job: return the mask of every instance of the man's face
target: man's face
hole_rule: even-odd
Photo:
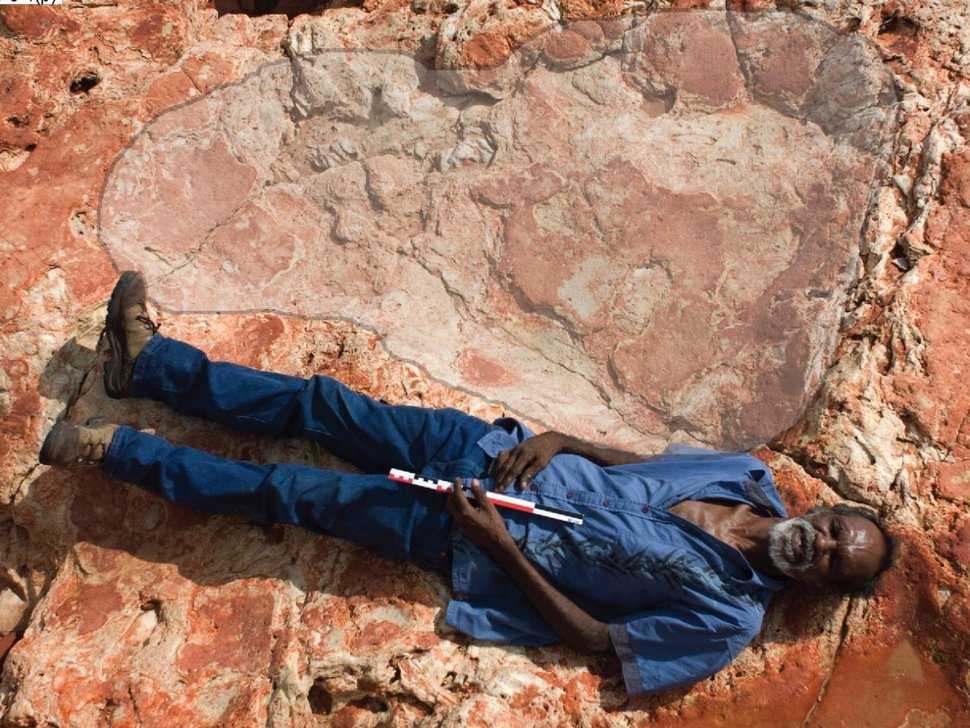
[[[855,515],[838,514],[829,509],[818,509],[800,517],[787,520],[775,525],[769,535],[770,556],[774,566],[791,578],[801,581],[841,583],[857,583],[865,581],[876,574],[886,555],[886,543],[878,527],[866,518]]]

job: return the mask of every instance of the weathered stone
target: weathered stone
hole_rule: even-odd
[[[392,1],[326,9],[316,17],[222,15],[194,0],[169,5],[134,1],[2,8],[0,145],[5,220],[0,239],[0,463],[2,499],[0,605],[2,722],[12,725],[657,725],[962,726],[968,719],[970,628],[966,503],[970,496],[970,443],[964,390],[968,243],[966,74],[970,32],[961,3],[801,6],[799,16],[700,14],[673,28],[671,16],[629,16],[575,24],[546,46],[537,34],[556,19],[617,15],[635,4],[570,2],[500,6]],[[549,389],[598,403],[591,409],[562,400],[575,434],[644,444],[682,422],[675,401],[645,414],[643,399],[618,397],[597,356],[626,336],[627,380],[636,378],[635,353],[665,361],[638,329],[676,296],[664,266],[633,267],[613,250],[639,251],[609,212],[633,201],[677,224],[685,260],[708,239],[722,262],[740,249],[741,225],[774,225],[750,200],[792,178],[806,139],[868,145],[881,118],[863,115],[884,67],[902,93],[899,128],[867,218],[864,195],[834,185],[816,194],[807,182],[793,192],[845,200],[845,212],[809,196],[803,205],[848,234],[834,250],[864,255],[832,369],[820,371],[822,391],[787,434],[756,453],[771,465],[793,511],[847,497],[878,506],[902,538],[901,558],[872,601],[848,600],[806,589],[788,591],[770,612],[761,638],[727,670],[690,690],[628,701],[612,661],[584,659],[561,647],[526,651],[470,642],[441,626],[444,581],[313,534],[202,516],[108,481],[95,471],[54,471],[35,464],[38,445],[54,418],[102,415],[229,456],[343,467],[331,456],[295,441],[269,443],[181,418],[154,404],[106,399],[94,350],[104,303],[117,272],[98,236],[119,222],[98,208],[114,160],[122,168],[141,143],[171,144],[189,128],[207,160],[243,176],[207,176],[190,153],[183,157],[207,183],[169,223],[181,235],[168,254],[200,272],[184,291],[155,280],[160,302],[190,298],[222,311],[243,301],[258,313],[162,312],[163,331],[202,345],[216,357],[297,374],[328,373],[387,401],[459,407],[489,419],[506,412],[459,387],[509,402],[531,386],[529,359],[488,343],[513,333],[566,367],[546,372]],[[485,97],[450,112],[451,138],[408,83],[382,85],[378,102],[361,108],[374,128],[426,114],[408,156],[393,150],[394,137],[359,140],[353,123],[338,134],[297,135],[308,119],[287,119],[277,85],[243,77],[282,57],[284,39],[290,54],[362,48],[410,53],[421,62],[490,65],[489,71],[438,73],[431,99],[481,90],[502,109],[520,103],[526,124],[492,127]],[[560,146],[568,114],[597,121],[587,136],[622,156],[637,148],[642,155],[615,167],[543,162],[483,172],[472,197],[450,182],[473,175],[492,154],[491,139],[527,138],[537,152]],[[650,44],[656,72],[615,75],[624,35],[636,27],[644,38],[661,26],[696,46],[727,50],[709,29],[727,29],[738,53],[713,70],[728,86],[708,86],[704,62],[660,38]],[[405,364],[402,337],[381,339],[415,299],[404,292],[421,266],[448,306],[427,314],[446,334]],[[734,325],[757,336],[784,335],[792,361],[827,344],[805,341],[803,322],[784,331],[798,288],[780,271],[781,283]],[[693,432],[714,441],[733,427],[779,429],[738,404],[758,388],[761,360],[724,367],[738,384],[692,407],[699,413],[732,412],[728,425]],[[389,304],[373,329],[264,310],[302,311],[308,300],[383,296]],[[307,266],[306,251],[325,239],[337,255],[318,262],[297,301],[263,301],[278,268]],[[715,143],[698,133],[720,114],[785,121],[766,145],[768,130]],[[692,301],[670,343],[687,354],[712,335],[703,318],[730,296]],[[821,257],[800,259],[831,283],[827,229],[807,216],[796,223]],[[190,231],[211,198],[223,221],[194,259]],[[513,229],[574,242],[555,258],[521,234],[511,266],[504,237]],[[782,365],[764,391],[812,383]],[[521,401],[521,411],[551,425],[558,404]],[[498,284],[455,263],[463,255],[493,265]],[[148,255],[133,237],[110,249],[115,265],[126,265],[117,249]],[[548,280],[530,270],[542,255],[561,265]],[[429,378],[428,351],[448,362],[447,377]],[[770,160],[760,192],[750,169],[758,155]],[[630,117],[644,120],[621,145],[614,131]],[[603,223],[612,237],[586,258],[578,234],[594,247]],[[319,237],[306,236],[307,201],[321,221]],[[702,287],[712,273],[703,266],[680,272]],[[832,168],[857,181],[850,159],[835,155]],[[575,114],[576,97],[613,117]],[[814,71],[843,40],[838,60],[825,75]],[[846,90],[845,98],[817,90],[822,77]],[[574,384],[585,382],[612,393],[599,401]],[[854,39],[868,39],[884,51],[879,63]],[[604,412],[629,424],[605,434]],[[434,175],[446,188],[431,194],[419,182]],[[738,275],[757,275],[750,259],[738,259]],[[483,235],[479,248],[462,248],[469,231]],[[836,337],[835,315],[814,330]],[[523,95],[513,83],[524,75],[535,82]],[[610,186],[613,169],[633,186]],[[816,121],[829,133],[811,138]],[[161,212],[144,197],[146,215]]]
[[[723,14],[672,13],[655,16],[629,32],[620,55],[607,55],[606,35],[589,22],[535,39],[511,63],[518,69],[538,63],[515,93],[481,104],[468,77],[460,100],[435,93],[438,77],[404,56],[338,53],[302,56],[163,116],[149,126],[115,167],[102,201],[102,238],[120,267],[147,271],[158,303],[172,310],[227,310],[266,306],[307,316],[349,316],[382,332],[392,353],[423,364],[434,378],[477,390],[557,427],[582,417],[617,440],[634,443],[642,435],[666,438],[679,429],[710,443],[750,445],[791,424],[827,360],[846,286],[854,280],[852,241],[859,234],[873,162],[805,125],[753,104],[739,116],[745,86]],[[489,361],[516,361],[515,384],[507,377],[463,379],[470,350],[491,353]],[[675,99],[669,114],[644,103],[642,93]],[[421,290],[423,307],[405,308],[400,297]],[[419,198],[389,194],[388,179],[397,189],[424,189]],[[258,98],[259,113],[239,114]]]

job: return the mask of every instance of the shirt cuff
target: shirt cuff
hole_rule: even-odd
[[[621,624],[610,623],[608,626],[610,635],[615,651],[621,662],[622,673],[627,692],[630,695],[644,692],[644,691],[636,656],[632,649],[625,625]]]

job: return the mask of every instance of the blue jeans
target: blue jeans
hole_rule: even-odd
[[[190,345],[155,334],[135,361],[131,395],[159,400],[180,413],[195,416],[246,432],[285,437],[301,436],[317,442],[365,472],[358,474],[287,464],[260,465],[217,457],[194,448],[172,445],[163,439],[126,427],[119,428],[103,461],[103,469],[111,478],[143,487],[174,502],[212,513],[243,516],[257,522],[287,523],[358,543],[388,558],[402,558],[437,571],[448,572],[451,523],[442,494],[390,481],[386,472],[394,467],[436,478],[483,477],[488,468],[487,456],[476,444],[493,426],[458,410],[386,405],[354,392],[330,377],[318,376],[305,379],[207,360],[204,354]]]

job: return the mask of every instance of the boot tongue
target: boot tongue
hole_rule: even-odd
[[[146,309],[140,303],[124,309],[123,314],[126,352],[129,358],[133,360],[139,354],[156,329],[149,321]]]

